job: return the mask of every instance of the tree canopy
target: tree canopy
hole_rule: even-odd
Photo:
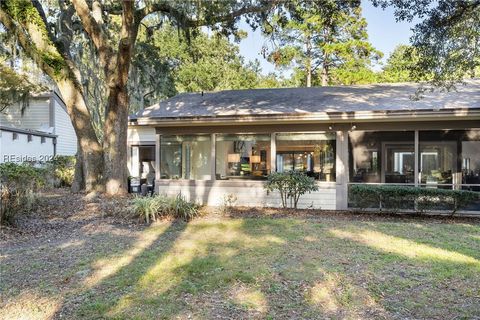
[[[429,83],[436,87],[450,89],[457,82],[467,77],[474,77],[478,75],[478,69],[480,65],[480,1],[474,0],[451,1],[447,0],[373,0],[374,5],[385,8],[389,6],[394,8],[397,20],[412,21],[416,18],[420,20],[413,29],[414,34],[411,39],[411,45],[416,50],[417,59],[413,65],[409,67],[411,79],[417,81],[429,78]]]
[[[362,17],[359,2],[355,1],[324,1],[308,6],[296,5],[290,16],[274,15],[269,23],[265,28],[265,33],[271,37],[274,47],[267,57],[279,67],[287,68],[294,67],[294,74],[293,79],[296,84],[309,86],[314,85],[345,84],[365,83],[372,82],[375,76],[370,64],[382,57],[382,53],[375,49],[368,40],[366,20]]]

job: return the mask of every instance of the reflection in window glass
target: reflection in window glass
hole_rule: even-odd
[[[160,171],[162,179],[181,179],[204,180],[211,179],[210,169],[211,145],[210,136],[162,136],[160,147]]]
[[[309,176],[313,177],[317,180],[324,181],[335,181],[335,134],[331,133],[283,133],[276,136],[276,160],[277,172],[285,172],[293,170],[303,172]]]
[[[390,183],[401,184],[405,183],[414,184],[414,132],[408,131],[387,132],[369,131],[353,131],[349,133],[350,181],[355,182],[378,183]]]
[[[480,130],[476,129],[471,129],[467,130],[441,130],[419,131],[419,146],[420,150],[419,161],[419,174],[421,184],[428,187],[451,188],[459,188],[460,184],[469,185],[480,184]],[[464,186],[461,188],[480,191],[480,188],[475,186]]]
[[[265,179],[270,172],[270,142],[271,138],[269,134],[228,134],[220,135],[216,135],[216,179]]]

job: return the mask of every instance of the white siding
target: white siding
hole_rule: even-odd
[[[225,195],[232,194],[238,197],[235,205],[240,206],[265,207],[281,207],[281,199],[277,193],[273,193],[267,194],[264,188],[264,183],[259,181],[243,182],[245,181],[213,181],[188,181],[156,180],[156,192],[170,196],[174,196],[180,193],[188,200],[203,204],[214,206],[222,206]],[[319,190],[300,197],[298,208],[309,208],[330,210],[334,210],[336,206],[336,194],[335,183],[328,184],[319,184]]]
[[[128,136],[127,140],[129,144],[134,144],[144,142],[155,142],[155,128],[153,127],[137,126],[129,126],[128,129]]]
[[[75,155],[77,151],[77,140],[76,135],[69,116],[63,107],[55,99],[54,106],[54,117],[55,127],[54,132],[57,136],[57,155]]]
[[[17,133],[17,139],[13,141],[13,134],[12,132],[0,130],[0,163],[7,162],[41,161],[48,161],[53,157],[54,153],[53,138],[49,137],[45,137],[45,142],[41,144],[41,137],[32,135],[32,141],[28,141],[28,134],[21,133]]]
[[[19,105],[7,108],[3,113],[0,113],[0,125],[4,126],[24,129],[39,130],[46,131],[49,126],[49,98],[34,98],[30,100],[29,107],[25,111],[24,115],[22,117],[20,110],[21,109]]]

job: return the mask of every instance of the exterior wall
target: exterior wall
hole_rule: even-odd
[[[144,143],[149,142],[154,144],[155,140],[155,128],[153,127],[137,126],[129,126],[127,136],[127,142],[132,145]]]
[[[53,102],[54,122],[54,134],[58,135],[57,142],[57,155],[75,155],[77,151],[77,142],[76,135],[69,116],[64,108],[60,102],[56,98]]]
[[[138,164],[139,160],[138,147],[136,150],[132,149],[132,146],[145,145],[155,145],[156,136],[154,127],[136,126],[129,126],[127,133],[127,168],[130,176],[139,176],[139,171]],[[158,154],[158,152],[155,153]]]
[[[281,207],[281,199],[278,193],[273,193],[267,194],[264,188],[264,182],[260,181],[210,181],[164,180],[156,180],[156,193],[165,194],[171,196],[175,196],[180,193],[189,201],[195,201],[201,204],[213,206],[221,206],[225,196],[232,194],[236,196],[237,200],[234,205],[241,206],[264,207]],[[335,183],[318,183],[319,187],[318,191],[303,195],[300,199],[298,205],[299,208],[309,208],[331,210],[336,209],[336,190]]]
[[[28,133],[17,133],[17,139],[13,141],[13,132],[0,130],[0,163],[9,162],[14,162],[19,163],[27,161],[49,161],[54,155],[54,137],[45,137],[45,142],[41,144],[41,136],[31,135],[31,141],[28,141]]]
[[[41,131],[57,135],[57,145],[56,154],[61,155],[75,155],[77,150],[77,142],[76,135],[63,103],[59,97],[54,92],[48,97],[40,97],[32,98],[28,107],[22,116],[20,110],[20,106],[11,107],[6,109],[4,113],[0,113],[0,125],[6,127]]]
[[[156,144],[156,155],[160,153],[159,145],[160,135],[180,134],[209,134],[213,136],[217,133],[248,133],[330,131],[336,131],[336,182],[329,183],[319,182],[319,191],[302,196],[298,207],[307,208],[347,210],[348,206],[347,198],[348,194],[349,176],[348,131],[353,130],[366,130],[389,131],[452,129],[461,129],[478,127],[478,120],[471,120],[440,119],[436,121],[386,122],[367,122],[343,124],[315,123],[297,124],[247,125],[239,125],[184,126],[178,127],[130,126],[128,137],[129,145]],[[210,180],[203,181],[181,180],[160,180],[160,170],[156,170],[156,192],[174,196],[180,193],[190,200],[209,205],[222,205],[225,195],[232,194],[237,196],[236,205],[255,206],[268,206],[277,207],[281,206],[281,199],[274,193],[267,195],[263,187],[264,182],[260,181]],[[212,161],[211,172],[215,172],[215,161]],[[160,168],[159,160],[157,155],[156,164],[156,169]],[[212,158],[215,153],[215,144],[212,144]],[[275,154],[274,143],[271,152]]]
[[[26,129],[47,131],[50,126],[49,105],[49,98],[33,98],[22,117],[20,110],[20,106],[9,107],[2,113],[0,113],[0,125],[5,126]]]

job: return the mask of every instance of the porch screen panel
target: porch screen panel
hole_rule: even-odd
[[[441,130],[419,131],[419,175],[421,186],[428,188],[436,188],[466,190],[480,192],[480,129],[468,129],[464,130]],[[480,211],[480,201],[475,201],[463,210]],[[441,206],[437,209],[444,209]]]
[[[414,148],[414,131],[356,131],[349,132],[349,154],[350,182],[357,183],[380,183],[403,184],[414,184],[414,167],[415,163]]]
[[[270,172],[270,151],[271,147],[270,142],[271,138],[271,134],[218,134],[216,137],[216,180],[243,179],[265,179]]]
[[[210,161],[211,141],[210,136],[204,135],[175,135],[170,136],[162,136],[160,146],[160,171],[162,179],[179,179],[202,180],[207,180],[211,179],[210,168]]]
[[[302,172],[309,176],[321,181],[335,181],[335,164],[336,146],[334,133],[280,133],[276,135],[276,160],[277,172],[285,172],[293,170]]]

